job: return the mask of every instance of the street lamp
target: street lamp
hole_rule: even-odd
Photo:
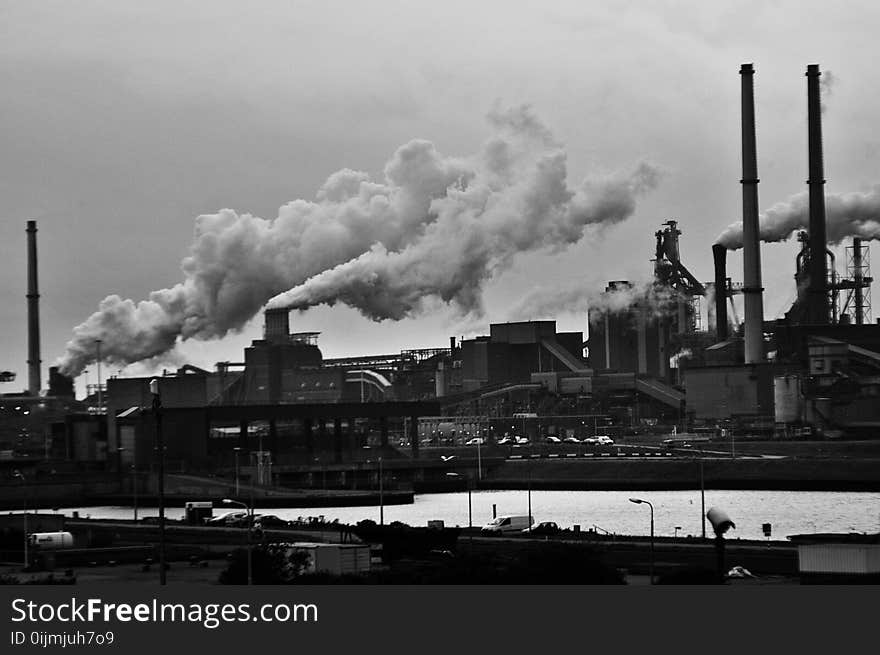
[[[132,474],[133,503],[133,517],[135,524],[138,520],[138,479],[136,467],[136,464],[133,462],[131,466]]]
[[[380,526],[384,526],[384,506],[383,483],[383,462],[382,457],[378,457],[378,474],[379,478],[378,482],[379,488],[380,514]]]
[[[28,541],[27,522],[27,497],[26,480],[23,474],[18,470],[13,471],[13,478],[18,478],[22,480],[23,496],[23,529],[24,539],[23,543],[24,547],[24,569],[27,570],[29,565]]]
[[[152,402],[152,409],[154,414],[156,427],[156,437],[158,452],[158,483],[159,505],[159,553],[160,585],[166,585],[165,540],[164,467],[165,459],[165,451],[161,419],[162,409],[159,385],[159,380],[155,378],[149,382],[149,390],[153,397]]]
[[[636,504],[648,504],[650,511],[650,579],[652,586],[654,583],[654,509],[652,504],[648,501],[635,498],[629,498],[629,501]]]
[[[221,500],[225,504],[232,504],[240,506],[246,509],[248,514],[247,541],[247,585],[253,585],[252,567],[252,539],[253,517],[253,507],[236,500],[225,498]]]
[[[468,512],[469,522],[468,527],[473,529],[472,514],[472,487],[469,477],[467,481],[468,503]],[[454,472],[447,472],[446,474],[448,477],[457,478],[461,477],[460,473]]]
[[[235,462],[235,496],[238,497],[240,496],[239,476],[239,454],[241,450],[241,447],[233,447]]]
[[[529,528],[532,524],[532,514],[531,491],[531,463],[529,460],[528,465],[528,491],[527,489],[528,497],[528,510]]]

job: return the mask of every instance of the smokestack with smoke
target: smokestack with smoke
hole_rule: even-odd
[[[868,191],[825,195],[826,223],[827,239],[830,244],[837,244],[849,237],[859,237],[865,240],[880,239],[880,185],[875,185]],[[760,216],[760,238],[766,242],[776,242],[786,240],[799,230],[806,230],[809,226],[809,192],[802,192],[774,205]],[[736,222],[727,227],[715,241],[731,250],[742,248],[742,222]]]
[[[344,169],[330,176],[313,201],[295,200],[282,207],[274,221],[226,210],[196,218],[195,239],[182,265],[184,280],[173,287],[153,292],[140,303],[109,295],[86,321],[77,327],[59,364],[65,374],[78,375],[94,358],[94,340],[102,340],[102,356],[113,363],[125,364],[158,356],[172,349],[179,340],[219,338],[242,327],[271,298],[270,308],[305,308],[322,303],[344,302],[376,320],[417,315],[426,297],[438,298],[464,314],[481,312],[483,282],[508,267],[517,253],[542,249],[559,250],[579,240],[589,226],[602,227],[622,221],[633,213],[637,197],[656,185],[658,172],[643,162],[628,173],[587,180],[573,188],[568,186],[565,151],[526,106],[505,111],[493,110],[488,118],[496,133],[477,155],[464,158],[443,157],[429,141],[414,140],[399,148],[385,166],[383,182],[373,182],[366,173]]]

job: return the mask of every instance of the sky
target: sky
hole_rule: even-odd
[[[711,245],[727,225],[741,218],[740,64],[754,63],[760,208],[764,209],[806,190],[806,66],[817,62],[823,71],[825,172],[827,193],[867,191],[880,181],[880,88],[875,83],[880,6],[872,2],[507,1],[233,2],[222,0],[89,1],[0,0],[0,272],[0,368],[19,375],[0,392],[19,391],[27,385],[25,224],[37,220],[43,373],[66,353],[66,344],[108,295],[139,302],[183,282],[182,261],[190,255],[198,217],[228,210],[273,222],[296,199],[314,203],[332,175],[344,169],[364,172],[375,184],[387,183],[388,164],[414,139],[427,141],[446,165],[476,161],[497,136],[497,114],[519,108],[545,128],[569,189],[649,164],[657,179],[634,195],[631,209],[603,225],[589,225],[570,239],[490,256],[475,312],[431,296],[400,320],[375,320],[344,304],[318,305],[290,314],[293,330],[320,332],[319,344],[326,357],[393,353],[402,349],[447,346],[449,338],[487,333],[489,322],[554,317],[562,330],[586,330],[581,307],[552,316],[529,315],[521,299],[568,288],[601,290],[609,280],[648,278],[656,231],[668,219],[680,222],[682,261],[701,281],[712,279]],[[126,366],[104,364],[101,374],[133,375],[186,362],[211,369],[216,361],[241,361],[243,348],[263,331],[260,314],[218,339],[197,330],[166,358]],[[794,241],[762,245],[765,317],[782,316],[794,298]],[[729,257],[730,276],[741,281],[741,250]],[[78,378],[78,388],[98,380],[94,363]],[[344,252],[327,265],[343,264],[358,253]],[[474,164],[476,180],[488,173]]]

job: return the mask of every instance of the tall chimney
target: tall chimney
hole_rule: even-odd
[[[38,271],[36,234],[37,232],[36,221],[28,220],[26,229],[28,254],[28,288],[27,292],[28,324],[28,393],[32,396],[38,396],[41,388],[40,330],[39,314]]]
[[[719,341],[725,341],[728,337],[728,324],[726,302],[727,289],[726,258],[727,248],[721,244],[714,244],[712,248],[714,260],[714,266],[715,276],[714,280],[715,298],[714,302],[717,339]]]
[[[810,253],[807,321],[816,324],[827,324],[829,320],[829,305],[827,285],[826,250],[826,219],[825,215],[823,155],[821,117],[820,88],[820,73],[818,64],[812,64],[807,66],[808,90],[808,118],[809,202],[809,243]]]
[[[742,157],[743,177],[741,181],[743,192],[743,244],[745,331],[745,364],[764,362],[762,291],[758,214],[758,186],[753,81],[754,72],[752,64],[742,64],[740,72],[741,76],[742,114]]]

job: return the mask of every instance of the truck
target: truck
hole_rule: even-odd
[[[52,532],[30,533],[28,536],[28,542],[31,547],[40,550],[56,550],[73,547],[73,535],[69,532]]]

